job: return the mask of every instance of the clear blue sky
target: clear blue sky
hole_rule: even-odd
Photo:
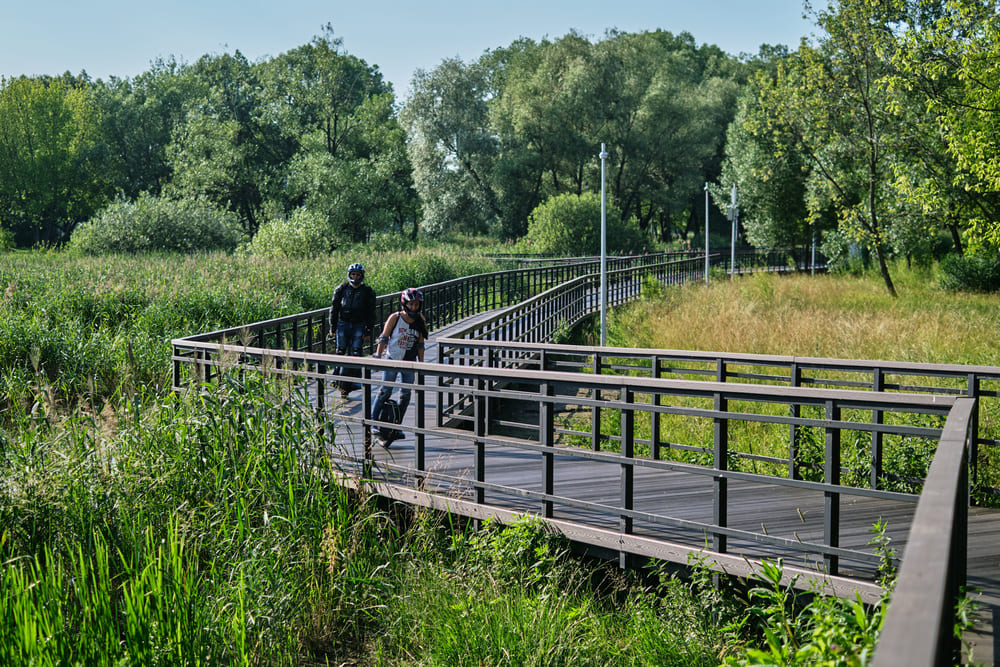
[[[172,57],[190,64],[203,55],[240,51],[251,61],[272,57],[311,41],[330,22],[345,51],[377,66],[401,98],[406,96],[414,70],[435,68],[443,59],[455,57],[472,62],[488,49],[505,46],[521,36],[537,40],[561,37],[572,29],[596,41],[609,27],[628,32],[662,29],[673,33],[690,32],[697,44],[715,44],[730,54],[755,53],[761,44],[784,44],[792,48],[815,31],[812,22],[803,18],[803,0],[509,0],[489,4],[474,0],[203,0],[0,0],[0,76],[78,74],[84,69],[93,78],[132,77],[148,69],[154,59]]]

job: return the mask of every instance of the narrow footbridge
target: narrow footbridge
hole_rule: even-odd
[[[588,259],[462,278],[422,288],[432,336],[423,364],[333,355],[325,309],[173,340],[173,386],[180,392],[204,386],[230,374],[262,373],[291,379],[315,409],[333,459],[347,478],[387,498],[479,519],[510,521],[530,513],[586,551],[617,559],[624,568],[655,558],[685,565],[694,562],[740,578],[754,578],[763,560],[782,559],[787,582],[798,587],[876,603],[883,595],[879,574],[893,554],[903,556],[875,659],[879,665],[955,664],[961,648],[953,637],[955,602],[963,586],[976,591],[983,606],[976,627],[965,636],[977,663],[993,664],[994,618],[1000,604],[1000,513],[983,505],[996,505],[1000,368],[561,345],[551,342],[600,308],[600,264]],[[645,287],[705,279],[704,259],[646,255],[610,260],[604,279],[609,307],[636,299]],[[374,444],[369,413],[384,368],[413,370],[412,403],[402,427],[407,437],[387,448]],[[736,270],[812,269],[792,256],[742,259]],[[344,400],[334,388],[343,368],[360,369],[362,389]],[[378,298],[382,319],[394,308],[399,293]]]

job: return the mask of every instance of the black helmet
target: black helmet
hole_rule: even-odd
[[[365,273],[365,269],[362,263],[352,263],[348,268],[348,280],[354,285],[355,281],[351,279],[351,273],[361,273],[361,278],[359,282],[364,280]]]
[[[400,299],[403,309],[414,316],[418,311],[422,309],[422,304],[424,299],[422,291],[416,288],[409,288],[401,292]]]

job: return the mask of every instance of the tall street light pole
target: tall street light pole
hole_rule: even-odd
[[[606,248],[606,199],[605,176],[605,163],[609,155],[606,151],[604,142],[602,143],[600,156],[601,164],[601,267],[600,288],[601,292],[600,311],[601,322],[600,341],[601,346],[606,346],[607,330],[607,289]]]
[[[705,262],[704,277],[707,285],[709,282],[709,184],[706,180],[704,187],[705,197]]]
[[[737,235],[738,216],[737,195],[737,187],[734,182],[731,192],[731,208],[732,229],[731,252],[731,279],[735,277],[736,272],[735,261],[735,251]]]

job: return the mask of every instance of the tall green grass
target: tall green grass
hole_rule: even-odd
[[[263,380],[248,385],[229,378],[206,395],[169,396],[94,417],[77,415],[56,424],[25,412],[0,446],[0,664],[368,664],[397,665],[716,664],[728,639],[693,590],[668,577],[649,585],[608,570],[603,574],[568,557],[567,546],[530,522],[506,531],[492,525],[482,532],[454,526],[429,513],[411,518],[342,488],[325,452],[334,447],[308,402],[287,385]]]
[[[43,387],[61,404],[74,404],[83,398],[98,413],[107,399],[121,393],[130,394],[140,385],[160,394],[169,386],[169,341],[175,337],[264,320],[328,306],[334,288],[346,279],[346,267],[357,260],[367,265],[366,280],[380,294],[496,269],[496,264],[480,255],[443,249],[380,252],[362,248],[346,254],[302,260],[241,257],[223,254],[84,257],[63,251],[0,253],[0,399],[0,412],[10,410],[14,404],[28,410]]]

